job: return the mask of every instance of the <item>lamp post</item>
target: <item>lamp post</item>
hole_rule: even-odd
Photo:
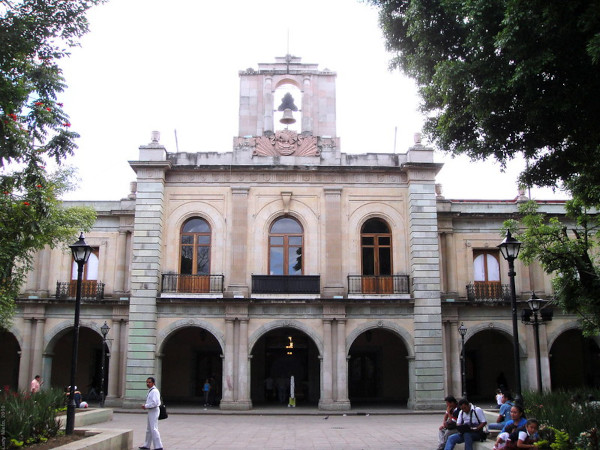
[[[543,314],[547,311],[541,312],[549,303],[547,300],[539,299],[536,295],[534,291],[531,297],[527,302],[531,311],[523,310],[522,318],[522,322],[526,324],[534,326],[535,351],[536,355],[536,368],[538,392],[542,393],[542,385],[541,362],[540,354],[539,331],[540,320],[538,314],[539,312],[541,316],[541,322],[549,321],[552,320],[552,312],[548,310],[549,314]],[[533,323],[531,320],[531,316],[533,316]]]
[[[465,340],[465,336],[467,332],[467,328],[465,327],[463,322],[460,323],[462,324],[458,327],[458,331],[461,337],[462,342],[461,355],[461,373],[462,395],[463,398],[467,398],[466,383],[466,375]]]
[[[101,373],[100,396],[100,405],[102,409],[104,406],[105,395],[104,392],[104,386],[105,364],[105,355],[106,337],[110,329],[105,320],[105,324],[101,327],[101,331],[103,338],[102,342]]]
[[[517,302],[516,295],[514,262],[518,255],[521,244],[518,240],[514,239],[508,230],[505,238],[498,247],[503,256],[507,260],[509,267],[508,275],[510,279],[511,300],[513,332],[513,355],[515,374],[515,397],[514,399],[516,403],[522,404],[520,368],[517,309]]]
[[[81,296],[81,290],[83,271],[84,266],[87,262],[93,249],[85,242],[83,233],[82,232],[77,242],[70,246],[74,260],[77,264],[77,274],[76,297],[72,351],[69,396],[69,402],[67,408],[66,435],[72,434],[74,430],[75,412],[76,407],[75,398],[75,382],[77,367],[77,359],[79,339],[79,323]]]

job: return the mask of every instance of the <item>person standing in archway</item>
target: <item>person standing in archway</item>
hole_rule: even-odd
[[[147,427],[145,441],[143,445],[138,448],[141,449],[150,449],[153,444],[155,450],[162,450],[163,447],[158,428],[159,405],[161,404],[161,398],[159,390],[155,386],[155,379],[152,377],[148,377],[146,381],[147,388],[149,389],[147,396],[146,403],[142,405],[142,409],[148,410]]]

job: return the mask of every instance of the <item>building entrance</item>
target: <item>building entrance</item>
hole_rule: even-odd
[[[374,403],[380,404],[384,403],[406,405],[409,395],[409,390],[407,349],[402,339],[390,331],[378,329],[364,331],[353,343],[350,349],[350,357],[348,368],[349,398],[353,406],[357,404]]]
[[[580,329],[571,329],[561,334],[554,342],[550,350],[550,369],[552,384],[552,389],[569,389],[585,387],[595,388],[600,386],[600,350],[596,341],[592,338],[584,337]]]
[[[290,394],[290,377],[294,376],[296,405],[316,405],[320,397],[320,366],[317,347],[306,334],[296,329],[288,328],[281,328],[269,332],[260,338],[255,345],[252,352],[251,379],[251,398],[253,404],[278,404],[287,405]]]
[[[211,406],[218,406],[221,398],[222,362],[221,356],[222,350],[216,338],[205,329],[197,327],[187,327],[174,332],[163,345],[162,374],[157,381],[159,385],[163,399],[172,402],[205,404],[203,386],[208,379],[210,386],[208,402]]]

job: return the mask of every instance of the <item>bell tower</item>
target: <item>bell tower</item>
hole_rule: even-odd
[[[275,57],[275,63],[260,63],[257,70],[251,68],[240,72],[239,137],[259,137],[272,135],[278,128],[275,117],[280,105],[294,105],[294,100],[301,105],[295,112],[293,108],[283,107],[283,124],[300,123],[299,133],[305,137],[310,136],[332,138],[336,138],[336,108],[335,87],[336,73],[325,69],[320,71],[317,64],[302,63],[300,58],[288,54],[284,57]],[[285,85],[294,87],[302,98],[296,99],[275,98],[275,93]]]

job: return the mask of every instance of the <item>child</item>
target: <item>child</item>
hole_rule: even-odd
[[[518,437],[517,448],[533,448],[537,447],[533,444],[538,440],[537,432],[539,427],[539,422],[535,419],[528,419],[526,426],[525,431],[520,431]]]
[[[501,389],[496,389],[496,397],[495,395],[497,405],[499,409],[501,407],[503,403],[502,400],[503,395]]]

